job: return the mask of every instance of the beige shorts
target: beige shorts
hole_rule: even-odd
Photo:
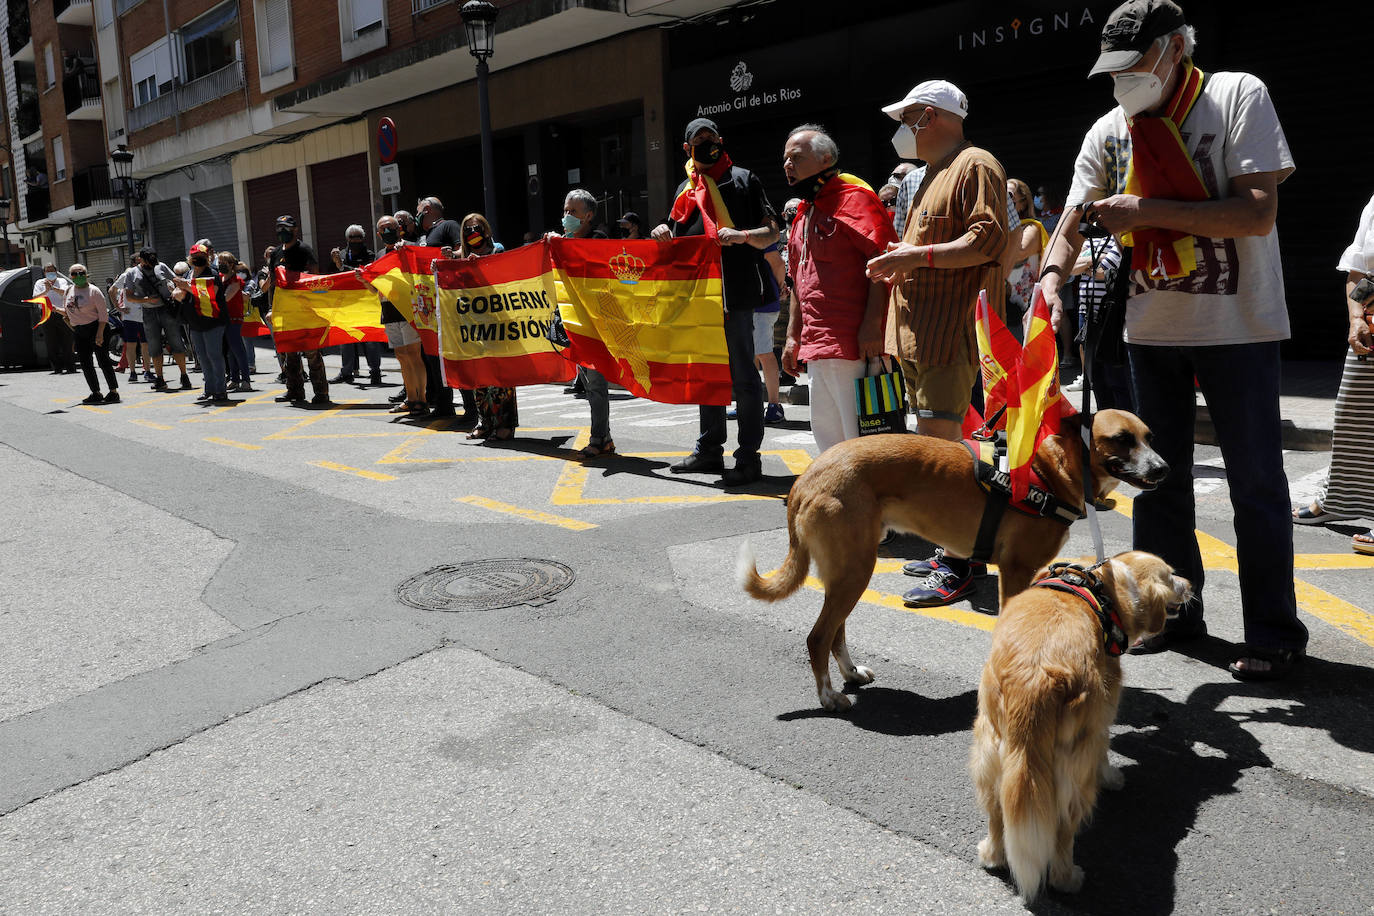
[[[419,334],[409,322],[388,322],[383,325],[389,344],[393,349],[420,342]]]
[[[962,423],[970,405],[972,389],[979,374],[978,364],[972,360],[965,340],[960,346],[951,364],[937,367],[926,366],[905,360],[901,361],[909,399],[919,418],[939,419]]]

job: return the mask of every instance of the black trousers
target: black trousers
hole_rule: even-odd
[[[76,326],[72,330],[76,353],[91,393],[101,394],[93,360],[98,361],[105,378],[108,389],[113,392],[118,388],[116,372],[105,345],[96,343],[96,333],[100,322],[92,322]]]
[[[75,371],[75,364],[73,353],[73,332],[59,314],[54,313],[42,326],[44,330],[44,336],[50,367],[54,371]]]

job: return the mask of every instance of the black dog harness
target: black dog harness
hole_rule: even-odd
[[[1025,500],[1012,502],[1009,473],[997,469],[998,457],[1006,452],[997,440],[972,439],[963,442],[973,458],[975,480],[988,495],[970,559],[983,562],[990,560],[994,548],[996,533],[1005,512],[1009,507],[1026,515],[1049,518],[1067,527],[1085,515],[1084,510],[1059,499],[1046,488],[1032,481]]]
[[[1050,576],[1036,582],[1033,587],[1043,587],[1072,594],[1086,602],[1093,611],[1102,629],[1104,649],[1109,656],[1121,656],[1127,647],[1127,637],[1104,583],[1095,573],[1102,563],[1086,568],[1076,564],[1057,563],[1050,566]]]

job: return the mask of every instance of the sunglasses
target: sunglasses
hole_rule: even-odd
[[[83,277],[87,276],[87,272],[78,271],[74,271],[70,273],[70,277]]]

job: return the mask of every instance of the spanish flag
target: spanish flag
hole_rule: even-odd
[[[1075,411],[1059,390],[1057,345],[1048,307],[1038,285],[1034,291],[1032,319],[1016,371],[1016,388],[1008,388],[1007,417],[1008,462],[1013,501],[1023,500],[1029,492],[1032,459],[1039,444],[1047,437],[1058,432],[1061,420]]]
[[[241,327],[241,337],[246,338],[256,338],[270,335],[271,331],[264,322],[257,308],[246,302]]]
[[[693,213],[700,209],[703,219],[703,227],[706,235],[714,240],[720,228],[734,228],[733,220],[719,191],[717,181],[730,174],[732,163],[728,153],[722,152],[719,160],[704,170],[690,157],[686,163],[685,168],[687,179],[674,201],[670,214],[672,220],[679,223],[690,223]]]
[[[368,341],[385,342],[386,336],[380,324],[380,306],[376,294],[350,272],[326,275],[296,274],[278,266],[272,308],[272,332],[278,353],[307,351],[329,346]]]
[[[507,387],[570,381],[576,374],[576,364],[555,350],[547,335],[557,309],[549,263],[547,241],[483,257],[436,261],[433,281],[437,291],[438,340],[445,384],[453,388]]]
[[[423,350],[428,355],[439,355],[437,307],[437,293],[431,269],[431,263],[440,258],[440,248],[406,245],[384,255],[362,269],[365,277],[412,325],[420,336]]]
[[[998,416],[1000,412],[1019,397],[1019,366],[1021,359],[1021,345],[991,307],[985,290],[980,290],[977,306],[976,336],[984,397],[983,416],[989,418],[993,429],[1005,428],[1006,415]]]
[[[1126,193],[1148,198],[1201,202],[1211,197],[1181,135],[1180,128],[1201,94],[1205,74],[1186,59],[1182,81],[1161,117],[1137,116],[1127,120],[1131,143],[1131,156],[1124,189]],[[1194,236],[1174,230],[1151,228],[1121,234],[1123,244],[1133,246],[1132,269],[1144,271],[1151,277],[1160,279],[1186,277],[1197,269]]]
[[[39,320],[33,327],[35,329],[47,321],[53,315],[54,311],[46,295],[23,300],[24,302],[39,306],[41,311],[41,316]]]
[[[206,318],[218,318],[220,311],[215,295],[215,288],[219,282],[216,277],[204,277],[202,278],[194,278],[192,282],[196,290],[195,301],[191,308]]]
[[[722,277],[719,244],[708,235],[665,240],[548,239],[557,303],[570,342],[569,357],[638,395],[663,403],[726,405],[733,396],[723,325]]]

